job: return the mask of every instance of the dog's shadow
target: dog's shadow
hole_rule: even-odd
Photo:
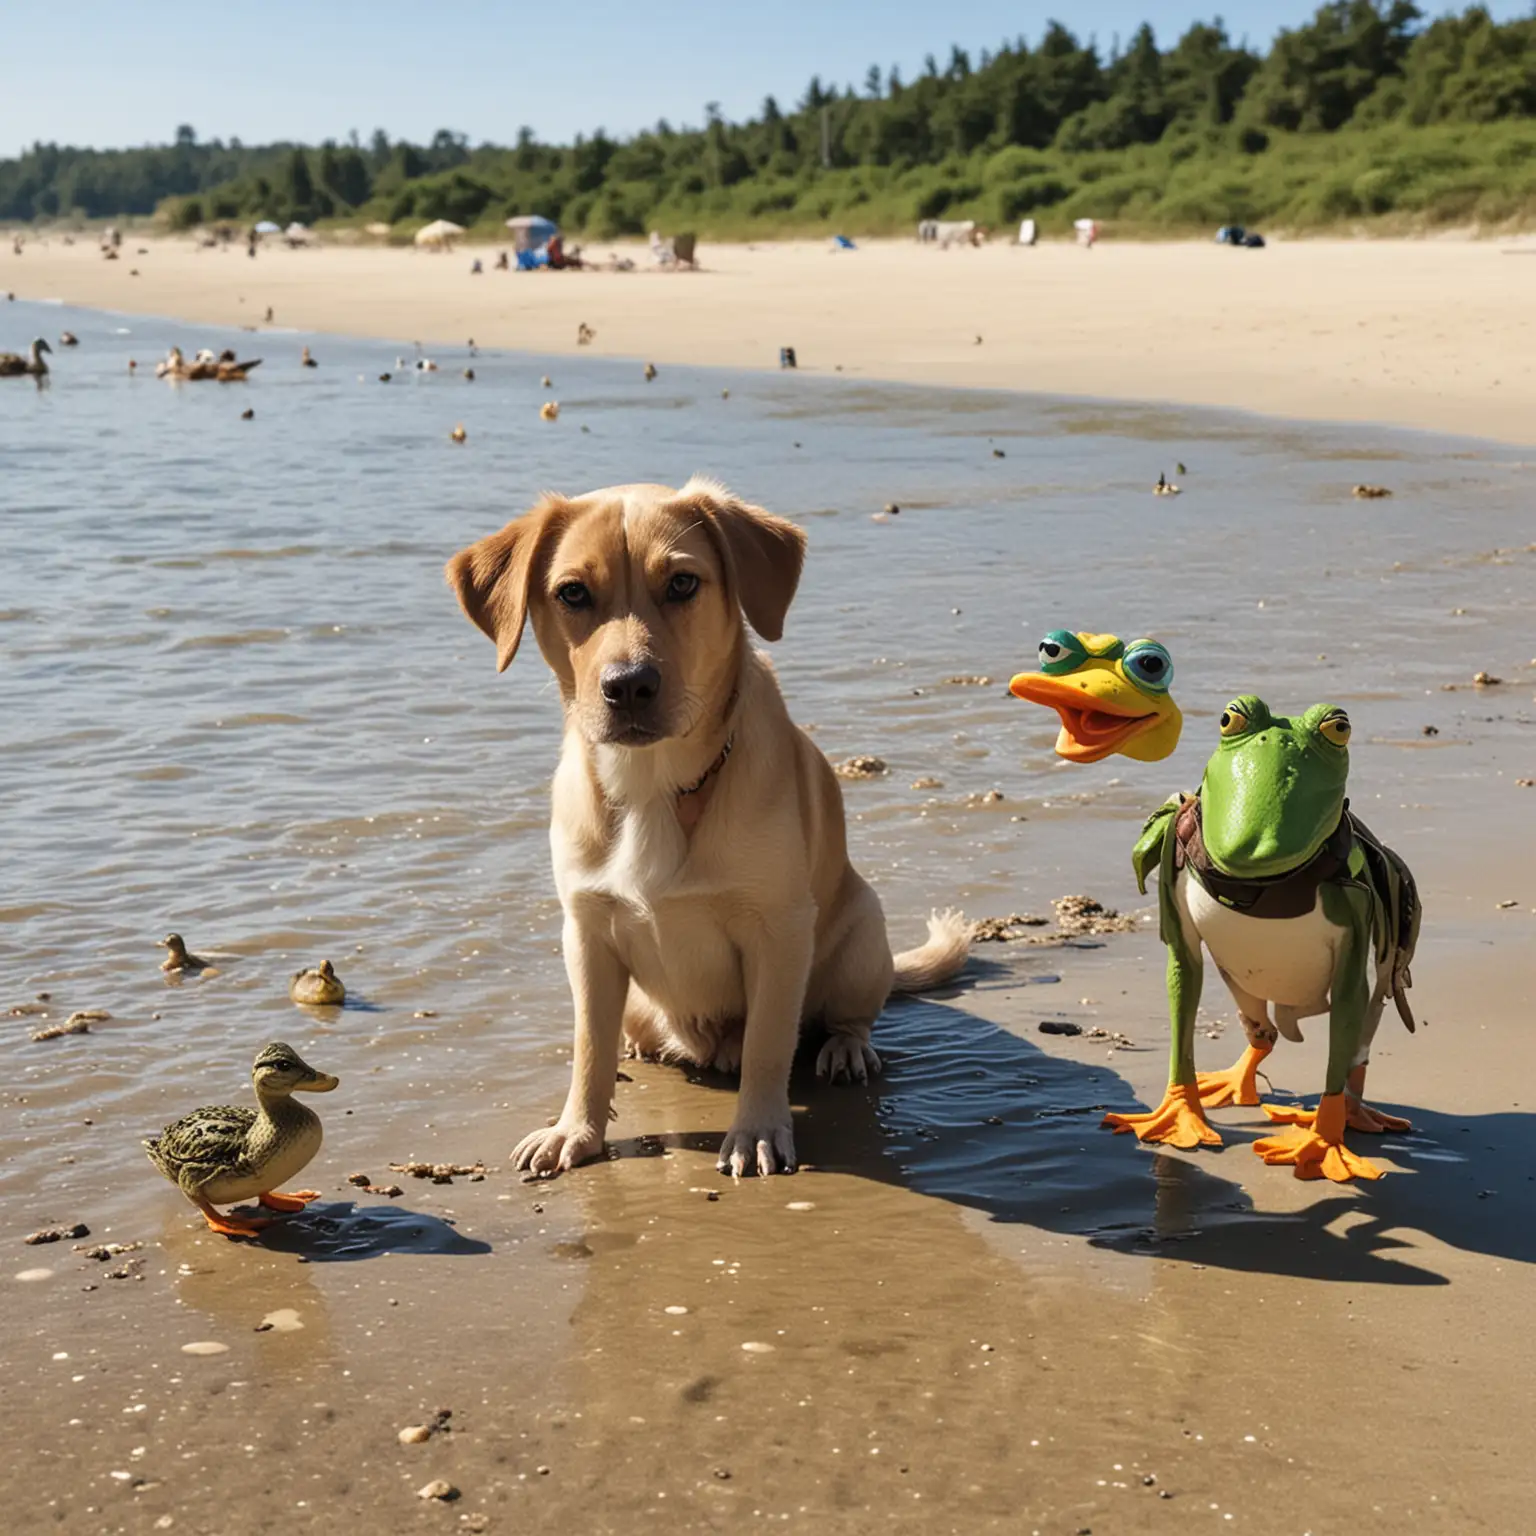
[[[1313,1185],[1318,1198],[1298,1212],[1258,1209],[1267,1181],[1292,1178],[1291,1169],[1262,1166],[1247,1143],[1272,1127],[1234,1125],[1230,1114],[1217,1115],[1226,1146],[1189,1155],[1167,1153],[1100,1128],[1103,1112],[1136,1106],[1137,1094],[1113,1068],[1059,1056],[968,1012],[929,998],[893,1002],[875,1036],[886,1070],[867,1087],[829,1086],[814,1079],[815,1041],[797,1059],[792,1094],[805,1108],[796,1117],[796,1143],[802,1162],[911,1189],[983,1212],[992,1220],[1078,1235],[1099,1246],[1244,1271],[1377,1284],[1440,1285],[1449,1281],[1408,1250],[1413,1230],[1462,1250],[1536,1264],[1536,1183],[1526,1170],[1536,1138],[1536,1115],[1513,1113],[1457,1118],[1410,1106],[1414,1135],[1352,1138],[1353,1145],[1411,1168],[1370,1183]],[[613,1144],[617,1155],[656,1155],[670,1145],[715,1152],[718,1136],[656,1135]],[[694,1071],[689,1078],[702,1086],[734,1089],[733,1079]]]

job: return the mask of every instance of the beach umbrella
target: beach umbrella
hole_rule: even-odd
[[[263,235],[281,233],[280,226],[271,220],[264,220],[257,223],[254,227],[255,233]]]
[[[557,223],[541,215],[524,215],[510,218],[505,221],[506,227],[514,232],[516,249],[520,252],[544,246],[559,233]]]
[[[416,245],[448,245],[452,239],[466,233],[463,227],[444,219],[437,219],[418,230],[414,238]]]

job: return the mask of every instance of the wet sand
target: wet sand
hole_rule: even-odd
[[[67,248],[57,236],[0,254],[0,287],[27,299],[51,299],[224,326],[262,326],[268,306],[282,327],[456,346],[464,340],[553,354],[575,353],[578,323],[594,327],[593,355],[738,368],[775,367],[780,346],[794,346],[801,368],[937,386],[984,387],[1234,408],[1302,419],[1381,422],[1530,444],[1536,419],[1536,295],[1526,243],[1466,240],[1281,242],[1257,253],[1190,243],[1011,246],[941,251],[907,242],[872,242],[835,255],[818,243],[703,247],[704,273],[660,274],[642,247],[593,248],[592,256],[623,250],[640,271],[469,275],[474,256],[490,264],[492,247],[464,247],[445,255],[374,247],[283,248],[204,250],[185,240],[129,240],[120,261],[105,263],[89,240]]]
[[[81,335],[48,392],[8,395],[11,560],[0,571],[0,660],[8,709],[4,1005],[110,1009],[89,1035],[33,1044],[37,1014],[6,1018],[0,1147],[6,1390],[0,1394],[0,1489],[17,1530],[87,1532],[728,1530],[1142,1532],[1511,1532],[1536,1524],[1525,1451],[1536,1208],[1530,1017],[1536,998],[1533,748],[1528,465],[1487,444],[1179,413],[737,375],[668,370],[651,386],[616,364],[481,354],[473,386],[452,371],[377,385],[394,349],[328,337],[319,370],[300,370],[294,337],[238,395],[129,380],[121,358],[234,335],[26,308]],[[1097,1128],[1103,1109],[1156,1101],[1166,1072],[1163,956],[1149,929],[1061,945],[985,944],[951,992],[891,1007],[876,1029],[888,1072],[867,1091],[794,1084],[801,1175],[734,1186],[712,1166],[733,1088],[714,1076],[634,1063],[619,1086],[612,1160],[543,1185],[510,1174],[506,1152],[564,1093],[569,1027],[543,821],[559,711],[531,650],[503,679],[441,585],[440,559],[549,484],[570,487],[706,464],[808,527],[812,559],[776,661],[793,709],[834,757],[875,750],[894,773],[845,787],[851,846],[906,944],[932,901],[994,916],[1079,890],[1143,915],[1125,866],[1141,815],[1170,788],[1196,780],[1228,692],[1350,706],[1355,807],[1412,862],[1427,904],[1411,1039],[1388,1018],[1372,1062],[1372,1095],[1419,1128],[1366,1149],[1392,1171],[1368,1187],[1306,1186],[1252,1156],[1257,1112],[1219,1111],[1223,1150],[1157,1154]],[[343,1084],[319,1102],[328,1141],[305,1177],[325,1198],[252,1246],[218,1239],[142,1159],[136,1139],[195,1104],[242,1097],[255,1044],[284,1037]],[[1057,766],[1054,719],[1005,697],[999,681],[1058,622],[1150,628],[1174,648],[1186,740],[1164,765]],[[330,953],[354,995],[344,1011],[294,1009],[286,976]],[[153,942],[170,925],[226,959],[217,974],[167,987]],[[1229,999],[1211,976],[1201,1017],[1201,1065],[1227,1065],[1241,1046]],[[1276,1096],[1318,1092],[1324,1028],[1270,1058]],[[389,1170],[409,1159],[488,1164],[486,1179],[439,1185]],[[82,1220],[96,1243],[142,1244],[107,1260],[24,1234]],[[1183,457],[1192,471],[1172,504],[1148,495],[1155,469]],[[547,366],[565,405],[556,433],[537,419]],[[352,1171],[404,1187],[396,1200],[349,1186]],[[437,1477],[461,1490],[450,1507],[416,1498]],[[1354,503],[1359,479],[1392,483],[1390,500]],[[1106,1033],[1048,1037],[1044,1018]],[[450,1429],[401,1445],[445,1408]]]

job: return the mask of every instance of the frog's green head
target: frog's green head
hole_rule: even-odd
[[[1093,763],[1116,752],[1141,761],[1158,761],[1170,755],[1178,744],[1183,718],[1169,691],[1173,680],[1173,661],[1167,649],[1156,641],[1140,638],[1127,645],[1114,635],[1058,630],[1045,635],[1038,648],[1040,671],[1013,676],[1009,691],[1016,697],[1055,709],[1062,724],[1055,750],[1059,756],[1077,763]]]
[[[1202,834],[1207,852],[1220,871],[1241,878],[1263,878],[1298,868],[1314,857],[1336,828],[1344,810],[1350,724],[1346,711],[1332,704],[1316,704],[1295,719],[1274,716],[1257,696],[1242,696],[1229,703],[1220,718],[1221,744],[1206,765],[1202,789]]]

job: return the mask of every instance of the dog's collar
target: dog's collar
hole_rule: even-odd
[[[713,776],[720,772],[731,754],[734,746],[734,731],[727,739],[718,756],[699,778],[690,785],[679,788],[676,793],[681,798],[692,795],[700,791]]]

